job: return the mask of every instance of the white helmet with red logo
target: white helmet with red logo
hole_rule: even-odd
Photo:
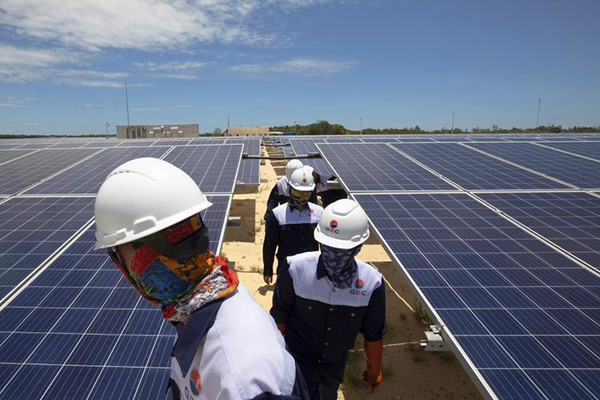
[[[324,245],[340,249],[351,249],[363,243],[368,239],[370,234],[367,216],[363,209],[354,201],[350,199],[341,199],[327,206],[323,212],[319,223],[314,232],[314,238]]]
[[[292,173],[298,169],[299,169],[303,168],[303,164],[300,160],[296,159],[292,159],[294,160],[289,161],[286,166],[285,169],[285,175],[288,180],[292,179],[291,178]]]
[[[315,185],[313,175],[308,170],[304,168],[300,168],[293,172],[289,180],[291,187],[299,191],[312,191],[315,189]]]

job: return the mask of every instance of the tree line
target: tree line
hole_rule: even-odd
[[[381,135],[391,134],[395,135],[404,134],[439,134],[484,133],[593,133],[600,132],[600,126],[585,127],[581,126],[576,126],[564,128],[560,125],[555,125],[539,126],[535,128],[521,128],[515,127],[509,128],[505,128],[494,125],[490,128],[475,127],[470,130],[463,130],[459,128],[452,129],[424,130],[417,125],[413,127],[397,128],[386,128],[380,129],[366,128],[361,131],[348,129],[340,124],[332,124],[325,120],[323,120],[307,125],[293,125],[275,126],[271,128],[271,131],[280,132],[294,132],[300,135],[344,135],[348,134]]]

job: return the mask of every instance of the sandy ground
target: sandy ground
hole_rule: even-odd
[[[416,301],[414,296],[382,247],[374,239],[370,239],[359,256],[361,260],[372,263],[387,279],[387,331],[384,341],[385,348],[383,369],[384,381],[373,394],[368,394],[360,381],[365,364],[361,337],[357,341],[356,351],[350,354],[345,381],[338,394],[338,399],[356,400],[361,399],[481,399],[480,394],[460,364],[451,352],[433,353],[420,350],[419,341],[424,338],[424,325],[412,310]],[[222,251],[234,265],[241,281],[254,296],[257,302],[268,312],[272,299],[272,286],[265,285],[262,276],[262,244],[265,230],[263,218],[269,193],[279,176],[283,175],[284,162],[268,161],[261,168],[261,183],[257,193],[235,194],[229,215],[241,217],[241,226],[237,228],[227,228]]]

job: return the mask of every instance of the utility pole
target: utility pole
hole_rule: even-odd
[[[130,129],[130,120],[129,111],[128,96],[128,92],[127,83],[125,83],[126,104],[127,116],[127,138],[130,138],[131,134]]]
[[[231,128],[230,127],[230,117],[228,114],[227,119],[227,129]]]
[[[536,122],[536,129],[539,125],[539,119],[541,104],[541,98],[539,98],[538,101],[538,106]]]
[[[108,128],[110,125],[107,121],[106,123],[106,136],[107,140],[109,139],[109,135]]]
[[[362,136],[362,129],[363,131],[362,124],[363,119],[361,116],[360,118],[360,133]]]
[[[452,130],[451,132],[453,135],[454,131],[454,125],[455,117],[455,113],[452,113]]]

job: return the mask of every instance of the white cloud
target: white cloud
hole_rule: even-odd
[[[268,45],[282,38],[269,33],[260,32],[254,29],[257,19],[279,11],[289,12],[297,9],[316,6],[336,0],[151,0],[3,0],[0,5],[0,23],[25,36],[61,43],[69,47],[95,51],[105,48],[138,49],[147,50],[180,48],[196,43],[211,43],[215,42],[257,45]]]
[[[297,75],[320,76],[324,76],[350,69],[357,63],[350,61],[334,61],[314,59],[298,59],[274,63],[248,64],[243,64],[229,67],[228,71],[250,75],[269,75],[274,73],[281,74]]]
[[[142,63],[132,63],[132,65],[146,69],[150,71],[177,71],[196,70],[204,67],[208,64],[202,62],[186,61],[180,62],[173,62],[163,63],[159,64],[154,62]]]
[[[192,105],[188,105],[182,104],[184,105],[178,105],[175,107],[180,108],[193,108],[193,106]]]
[[[165,79],[172,79],[191,80],[195,80],[200,79],[200,77],[195,75],[185,74],[149,74],[145,76],[147,76],[152,78]]]
[[[22,104],[10,103],[0,103],[0,107],[7,108],[14,108],[23,107],[23,105]]]

